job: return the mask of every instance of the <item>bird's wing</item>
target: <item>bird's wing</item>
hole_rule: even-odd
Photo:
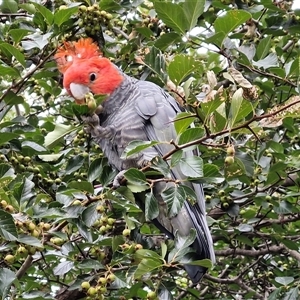
[[[146,120],[145,125],[145,131],[148,139],[153,140],[167,142],[155,146],[158,155],[162,156],[171,150],[173,146],[167,143],[176,139],[176,133],[174,125],[174,118],[181,110],[174,98],[167,94],[159,87],[149,82],[139,81],[137,83],[141,96],[136,101],[136,109],[138,114]],[[207,258],[215,261],[214,255],[212,238],[206,221],[205,200],[203,190],[201,184],[194,184],[187,182],[185,183],[194,190],[197,198],[197,203],[193,204],[187,200],[184,203],[183,207],[175,217],[169,218],[165,209],[160,209],[160,214],[157,221],[170,232],[174,234],[177,230],[183,236],[189,235],[191,227],[195,229],[197,233],[197,237],[193,245],[198,255],[195,259],[202,259]],[[193,282],[198,282],[205,272],[205,268],[189,265],[186,269],[190,276]],[[173,178],[178,179],[186,179],[178,165],[171,169]],[[156,187],[156,197],[161,205],[163,202],[160,196],[163,190],[170,186],[170,184],[161,184]],[[183,155],[187,157],[195,154],[191,151],[185,151]]]

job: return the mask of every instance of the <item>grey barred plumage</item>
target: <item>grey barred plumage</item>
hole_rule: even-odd
[[[96,127],[93,131],[93,138],[100,145],[110,164],[120,171],[133,167],[139,168],[143,166],[153,158],[157,156],[162,156],[174,147],[166,142],[177,139],[173,121],[177,114],[182,110],[174,99],[162,89],[158,86],[150,82],[137,80],[123,74],[124,80],[120,86],[107,98],[103,104],[103,109],[99,117],[99,123],[101,127]],[[156,184],[154,193],[161,206],[160,213],[155,223],[159,228],[172,238],[177,230],[181,236],[186,236],[190,234],[190,229],[195,228],[197,233],[197,237],[193,245],[197,253],[193,259],[199,260],[206,258],[211,259],[214,263],[214,259],[213,243],[206,219],[204,194],[201,184],[184,183],[194,189],[197,196],[197,203],[192,205],[187,199],[177,216],[170,218],[167,214],[166,208],[161,196],[161,192],[174,183],[162,183]],[[165,141],[166,143],[160,144],[142,151],[136,157],[128,159],[121,159],[124,150],[129,143],[135,140],[146,140]],[[199,282],[207,269],[199,266],[186,265],[185,267],[191,279],[194,283]],[[183,179],[185,178],[178,166],[173,168],[171,176],[176,179]],[[184,156],[194,155],[192,151],[186,151]],[[107,129],[111,133],[107,136]],[[106,131],[105,135],[101,130]]]

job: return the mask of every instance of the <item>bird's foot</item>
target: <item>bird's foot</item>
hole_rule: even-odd
[[[124,178],[124,174],[126,171],[127,170],[123,170],[119,172],[116,176],[113,181],[113,188],[115,189],[121,186],[122,184],[122,182]]]

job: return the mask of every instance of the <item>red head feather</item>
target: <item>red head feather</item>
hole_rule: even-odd
[[[54,57],[56,59],[59,71],[63,73],[71,66],[74,61],[82,59],[89,59],[89,58],[102,56],[102,52],[99,48],[93,41],[91,38],[82,38],[76,42],[64,42],[64,45],[61,47],[59,47]]]

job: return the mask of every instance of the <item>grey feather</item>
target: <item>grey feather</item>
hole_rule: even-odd
[[[158,86],[150,82],[140,81],[124,75],[124,80],[120,87],[103,103],[103,110],[99,116],[100,126],[94,130],[93,135],[94,139],[99,143],[109,162],[119,171],[125,170],[131,167],[139,168],[146,162],[157,156],[162,156],[174,148],[166,142],[144,150],[135,157],[127,159],[120,158],[124,150],[129,143],[134,140],[152,140],[169,142],[176,139],[176,134],[173,121],[177,114],[182,110],[174,99],[162,89]],[[160,211],[159,216],[154,222],[162,231],[170,237],[173,238],[177,230],[182,236],[189,235],[191,228],[195,228],[197,233],[197,237],[193,245],[195,252],[195,259],[199,260],[206,258],[210,259],[214,262],[215,258],[213,248],[213,243],[206,219],[204,195],[201,184],[193,184],[187,181],[184,183],[194,190],[197,197],[197,203],[193,205],[186,199],[181,209],[177,215],[171,218],[168,215],[166,204],[161,197],[162,192],[167,188],[175,184],[173,183],[160,183],[155,185],[154,192],[156,198],[159,203]],[[199,266],[186,265],[186,270],[194,283],[199,282],[207,269]],[[177,166],[171,170],[171,176],[175,179],[186,179],[179,167]],[[184,151],[186,157],[195,154],[191,151]]]

